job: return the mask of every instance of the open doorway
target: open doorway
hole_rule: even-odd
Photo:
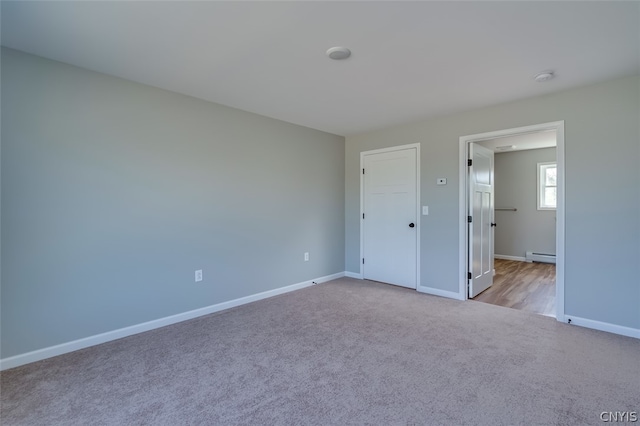
[[[562,122],[557,122],[468,136],[460,137],[462,159],[461,178],[464,182],[464,200],[461,196],[461,235],[465,238],[461,242],[461,266],[465,271],[460,290],[464,298],[556,317],[559,321],[564,321],[564,289],[563,272],[564,250],[564,210],[563,171],[564,127]]]
[[[524,134],[494,138],[473,143],[492,151],[494,155],[493,169],[494,183],[494,211],[492,223],[493,241],[493,283],[489,288],[474,296],[473,300],[555,317],[556,309],[556,290],[555,286],[556,266],[557,150],[556,133],[554,129]]]

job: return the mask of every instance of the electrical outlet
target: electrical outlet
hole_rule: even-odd
[[[310,253],[306,252],[304,254],[304,259],[305,263],[307,261],[309,261],[309,254]]]
[[[201,282],[203,279],[203,271],[201,270],[196,270],[195,273],[195,282]]]

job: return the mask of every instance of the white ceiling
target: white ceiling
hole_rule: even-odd
[[[556,130],[549,130],[545,131],[541,131],[528,133],[485,140],[477,143],[492,150],[497,154],[507,152],[556,147],[557,143],[556,134]],[[500,147],[514,147],[506,150],[497,149]]]
[[[640,2],[216,2],[132,2],[14,2],[2,1],[2,44],[15,49],[309,127],[341,135],[349,135],[416,120],[553,92],[640,72]],[[343,61],[332,61],[323,53],[336,44],[351,48],[353,57]],[[537,83],[531,78],[540,71],[554,69],[558,77],[548,83]]]

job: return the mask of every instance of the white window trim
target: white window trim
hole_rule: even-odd
[[[537,210],[550,210],[555,211],[558,207],[550,207],[541,205],[542,199],[543,198],[542,194],[546,186],[543,181],[543,176],[540,171],[546,166],[552,165],[557,167],[557,162],[553,162],[545,162],[537,163]]]

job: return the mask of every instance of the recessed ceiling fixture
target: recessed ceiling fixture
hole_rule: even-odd
[[[351,52],[348,48],[344,47],[332,47],[326,51],[326,55],[335,60],[340,60],[348,58],[351,54]]]
[[[502,146],[496,147],[496,150],[500,151],[504,151],[513,150],[517,147],[514,145],[504,145],[506,146]]]
[[[545,82],[554,78],[555,76],[553,71],[545,71],[536,75],[534,78],[536,82]]]

